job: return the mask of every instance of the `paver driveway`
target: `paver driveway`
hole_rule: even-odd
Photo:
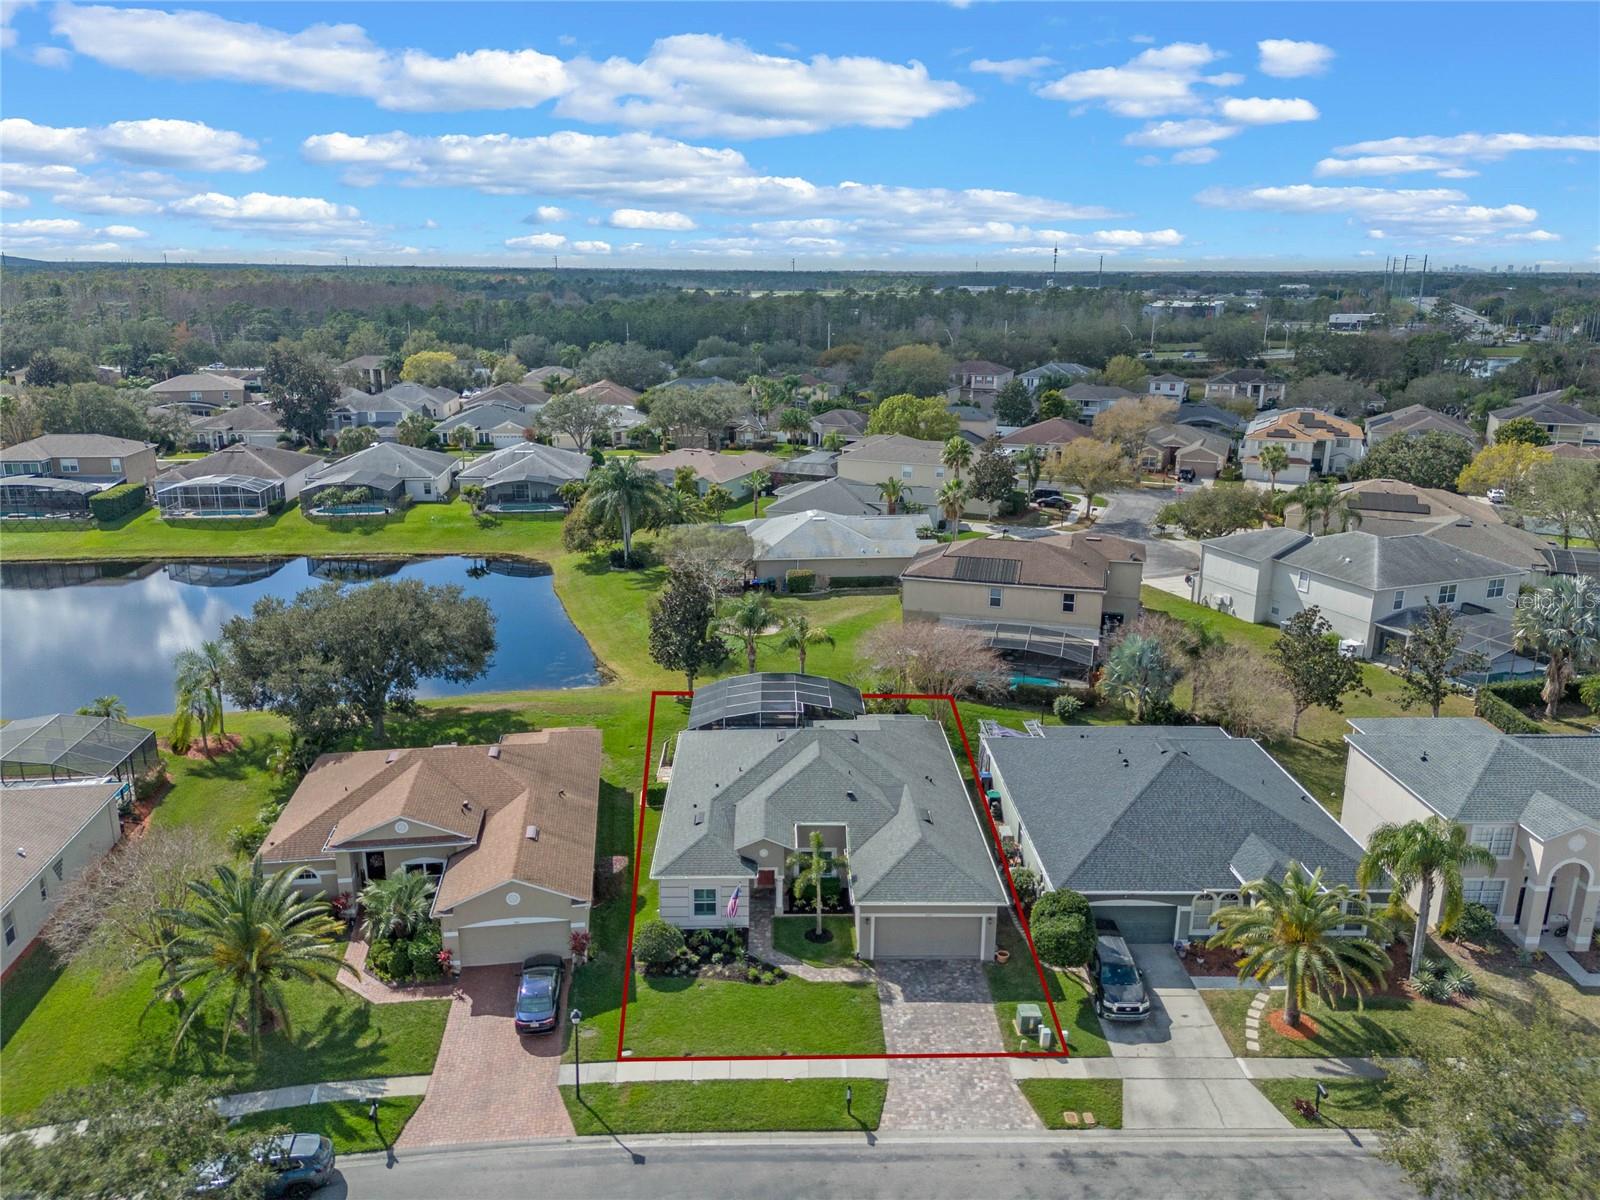
[[[399,1148],[516,1140],[573,1134],[573,1127],[557,1088],[562,1042],[561,1033],[525,1038],[515,1032],[513,1017],[518,967],[509,964],[463,969],[425,1099],[399,1138]]]
[[[879,997],[888,1054],[921,1054],[935,1052],[1001,1052],[1003,1047],[981,963],[969,960],[882,960],[877,963]],[[1041,1123],[1013,1083],[1005,1059],[986,1060],[889,1060],[889,1090],[880,1125],[883,1129],[952,1130],[1040,1129]]]

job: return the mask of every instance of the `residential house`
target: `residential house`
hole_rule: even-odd
[[[796,483],[810,483],[833,478],[837,475],[838,452],[821,450],[781,460],[773,470],[774,480],[780,487]]]
[[[1481,442],[1476,430],[1466,421],[1419,404],[1414,404],[1368,417],[1365,423],[1365,436],[1368,451],[1391,436],[1438,432],[1462,437],[1475,447]]]
[[[517,383],[507,383],[493,386],[462,399],[461,409],[466,410],[480,405],[493,404],[503,407],[517,409],[529,417],[536,416],[551,399],[551,395],[539,387]]]
[[[492,511],[511,511],[562,507],[559,488],[565,483],[585,478],[593,467],[591,456],[577,451],[523,441],[519,442],[474,460],[458,473],[457,482],[462,489],[471,485],[483,488],[486,506]]]
[[[470,405],[434,426],[433,432],[443,444],[454,445],[457,428],[465,427],[473,431],[474,445],[506,448],[526,440],[525,433],[536,425],[536,417],[529,415],[523,407],[491,402]]]
[[[813,418],[810,427],[811,445],[820,446],[829,435],[836,433],[843,437],[847,443],[858,440],[865,435],[868,422],[866,414],[854,409],[839,408],[830,410]]]
[[[1192,473],[1192,480],[1197,482],[1215,480],[1226,464],[1232,447],[1231,440],[1223,435],[1193,426],[1161,422],[1147,432],[1139,460],[1140,469],[1167,474]]]
[[[1086,380],[1098,373],[1091,368],[1072,362],[1051,361],[1024,372],[1019,376],[1031,395],[1036,396],[1042,388],[1067,386],[1074,382]]]
[[[1308,873],[1321,869],[1325,885],[1354,885],[1363,847],[1254,740],[1232,737],[1217,727],[1160,727],[1035,726],[1031,737],[1006,729],[983,733],[979,765],[1001,835],[1014,841],[1024,867],[1037,873],[1044,890],[1071,888],[1088,898],[1094,917],[1113,920],[1129,943],[1168,946],[1184,940],[1203,941],[1217,932],[1216,911],[1243,902],[1244,885],[1262,878],[1281,880],[1290,863],[1299,863]],[[1387,893],[1380,887],[1373,896],[1380,905]]]
[[[1189,403],[1185,402],[1168,418],[1172,423],[1196,427],[1224,435],[1231,440],[1237,437],[1246,425],[1245,420],[1234,412],[1205,403]]]
[[[998,392],[1015,377],[1014,369],[986,360],[967,360],[958,363],[951,369],[949,378],[951,386],[957,390],[957,402],[991,411]]]
[[[1170,399],[1182,404],[1187,398],[1188,382],[1184,377],[1169,373],[1150,376],[1147,382],[1147,393],[1152,396]]]
[[[395,442],[380,442],[310,472],[302,486],[302,508],[316,508],[319,495],[331,487],[347,492],[358,490],[366,494],[363,503],[378,504],[391,509],[407,498],[412,501],[442,502],[448,499],[457,473],[462,465],[461,460],[450,454],[411,447]]]
[[[798,482],[778,487],[763,509],[765,514],[772,517],[814,511],[850,516],[875,516],[892,515],[878,485],[836,477]],[[929,489],[910,489],[896,506],[896,513],[903,513],[913,506],[925,511],[937,511],[937,506]],[[775,469],[775,474],[784,472],[793,459]]]
[[[956,473],[941,462],[945,443],[939,441],[916,439],[895,434],[867,436],[842,452],[837,466],[839,478],[877,486],[891,479],[899,481],[908,499],[915,503],[936,507],[938,492]],[[991,513],[994,506],[985,502],[968,501],[968,511]]]
[[[375,394],[385,389],[389,383],[389,373],[386,365],[387,361],[385,356],[375,354],[358,356],[339,364],[335,371],[341,376],[348,376],[358,381],[358,385],[361,390],[370,394]]]
[[[1520,948],[1582,950],[1591,945],[1600,893],[1600,739],[1592,735],[1507,735],[1477,718],[1360,718],[1351,718],[1341,824],[1364,845],[1378,826],[1437,817],[1465,826],[1470,840],[1495,856],[1493,867],[1463,867],[1463,897],[1488,908],[1505,934]],[[1569,929],[1560,940],[1547,932],[1563,922]],[[1421,900],[1415,889],[1409,898],[1414,907]],[[1438,920],[1438,907],[1433,907],[1428,919]]]
[[[1209,402],[1234,401],[1249,401],[1259,411],[1276,407],[1282,404],[1286,396],[1286,382],[1265,370],[1254,368],[1239,368],[1224,372],[1208,380],[1205,385],[1204,399]]]
[[[981,407],[973,405],[947,405],[947,411],[958,418],[958,435],[981,444],[997,434],[997,422],[992,414]]]
[[[46,434],[39,437],[0,449],[0,473],[6,477],[33,476],[92,481],[109,485],[124,482],[146,482],[157,473],[156,448],[152,443],[97,434]]]
[[[655,474],[667,486],[673,486],[678,468],[688,467],[696,476],[698,493],[703,496],[715,485],[720,485],[740,500],[749,499],[751,492],[750,477],[758,471],[766,472],[770,476],[781,467],[783,461],[770,455],[756,452],[729,454],[702,448],[687,448],[640,460],[640,467]]]
[[[1193,599],[1255,623],[1280,625],[1305,608],[1317,606],[1350,651],[1368,659],[1382,654],[1390,642],[1409,636],[1411,626],[1430,604],[1456,610],[1459,622],[1476,630],[1474,637],[1509,639],[1510,612],[1527,571],[1510,564],[1466,551],[1421,533],[1386,536],[1359,530],[1317,537],[1287,527],[1240,532],[1202,542],[1201,568],[1193,575]]]
[[[1562,391],[1552,391],[1521,398],[1509,406],[1489,412],[1487,428],[1490,442],[1496,440],[1497,430],[1504,422],[1526,417],[1546,431],[1552,444],[1566,444],[1582,446],[1600,445],[1600,415],[1561,400]]]
[[[1063,390],[1063,396],[1078,403],[1084,422],[1091,424],[1096,415],[1120,400],[1138,398],[1136,393],[1117,386],[1086,383],[1076,383]]]
[[[1268,445],[1280,446],[1288,453],[1288,466],[1276,475],[1276,484],[1292,486],[1308,482],[1316,476],[1339,474],[1347,471],[1365,456],[1366,445],[1363,430],[1354,422],[1309,408],[1298,408],[1277,412],[1264,413],[1248,424],[1243,438],[1241,461],[1245,480],[1272,483],[1272,477],[1260,463],[1260,452]]]
[[[602,746],[599,728],[559,728],[505,735],[496,745],[455,745],[325,754],[313,764],[262,844],[257,857],[266,870],[295,870],[295,887],[307,896],[357,895],[366,883],[402,873],[422,873],[437,880],[432,909],[456,968],[520,963],[531,954],[569,955],[572,935],[590,928]]]
[[[187,518],[259,516],[277,510],[300,495],[310,474],[327,464],[323,457],[281,448],[234,443],[201,459],[178,462],[155,480],[151,489],[162,516]]]
[[[851,720],[820,720],[790,728],[696,728],[697,693],[688,730],[678,735],[650,871],[659,891],[659,916],[682,928],[747,928],[756,920],[799,920],[792,894],[796,852],[809,850],[813,831],[821,834],[824,852],[844,855],[849,870],[829,873],[853,917],[858,954],[867,960],[909,958],[991,960],[1005,903],[992,843],[967,792],[940,723],[914,715],[863,715]],[[716,699],[715,689],[748,681],[740,677],[701,690]],[[797,704],[787,697],[779,701],[792,721]]]
[[[54,715],[13,719],[0,728],[0,787],[24,783],[93,782],[108,779],[130,784],[161,762],[154,732],[113,718],[71,714]]]
[[[522,384],[543,388],[552,381],[563,381],[572,379],[576,376],[571,369],[557,365],[549,365],[529,369],[521,379]]]
[[[132,803],[132,783],[110,779],[65,783],[10,784],[0,788],[0,824],[4,825],[7,851],[0,859],[0,973],[8,970],[33,943],[71,885],[82,874],[97,864],[121,838],[120,806]]]
[[[1087,425],[1061,417],[1054,417],[1024,427],[1007,434],[1001,440],[1002,451],[1013,456],[1029,447],[1036,446],[1041,448],[1049,461],[1058,459],[1062,450],[1073,442],[1093,434]]]
[[[218,410],[243,403],[247,396],[247,387],[244,381],[234,377],[204,372],[179,375],[152,385],[148,390],[149,399],[154,406],[185,411],[195,416],[209,416]]]
[[[336,402],[333,413],[333,428],[335,432],[348,428],[369,427],[376,431],[381,440],[394,439],[396,427],[408,416],[418,413],[436,423],[460,406],[460,398],[450,389],[429,387],[413,382],[401,382],[373,396],[354,389],[343,392]]]
[[[588,401],[604,405],[634,408],[642,393],[609,380],[601,380],[577,389],[575,394]],[[689,381],[679,381],[685,385]]]
[[[1024,539],[995,537],[958,541],[933,547],[913,561],[901,575],[903,620],[935,621],[979,630],[1004,656],[1034,671],[1088,670],[1095,661],[1102,633],[1138,615],[1145,552],[1140,544],[1108,535],[1079,532]]]
[[[232,443],[243,443],[256,446],[276,446],[285,435],[285,431],[279,419],[270,408],[255,404],[244,404],[237,407],[219,410],[211,415],[192,419],[191,424],[195,443],[212,450],[219,450]]]
[[[786,573],[792,570],[813,571],[818,589],[826,589],[835,578],[877,578],[895,581],[913,558],[931,544],[919,535],[929,528],[933,518],[926,514],[886,516],[846,516],[814,509],[760,518],[738,523],[750,534],[754,548],[753,570],[756,577],[775,579],[787,590]]]

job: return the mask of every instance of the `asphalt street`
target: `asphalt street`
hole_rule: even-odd
[[[439,1200],[496,1200],[534,1196],[666,1200],[673,1197],[883,1197],[889,1200],[971,1200],[972,1196],[1160,1200],[1235,1200],[1239,1197],[1338,1200],[1390,1199],[1411,1194],[1393,1168],[1376,1158],[1363,1135],[1313,1132],[1236,1136],[1208,1132],[1202,1136],[1116,1134],[1024,1135],[986,1134],[860,1136],[628,1137],[402,1153],[393,1159],[371,1154],[341,1160],[338,1179],[316,1194],[318,1200]]]
[[[1136,489],[1109,494],[1107,506],[1100,511],[1093,531],[1143,542],[1147,549],[1145,579],[1187,574],[1199,568],[1199,554],[1195,543],[1152,538],[1151,529],[1157,510],[1179,497],[1174,489]]]

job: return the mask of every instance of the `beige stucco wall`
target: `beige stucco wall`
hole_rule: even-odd
[[[568,920],[574,928],[586,928],[589,920],[590,905],[586,903],[574,903],[571,898],[517,881],[509,881],[479,896],[456,904],[453,909],[440,914],[441,924],[444,929],[456,929],[486,921],[516,918],[556,918]],[[507,898],[514,894],[518,897],[516,903],[510,903]]]
[[[14,924],[15,936],[9,946],[0,941],[0,970],[8,968],[36,937],[61,899],[70,883],[104,856],[120,839],[120,822],[114,798],[82,827],[56,858],[40,858],[34,861],[40,875],[29,881],[5,912]],[[58,860],[62,866],[62,877],[58,879],[52,867]],[[39,879],[44,881],[44,896],[40,892]]]
[[[905,578],[902,582],[902,605],[904,618],[908,620],[936,620],[941,616],[1027,622],[1062,627],[1081,627],[1089,637],[1098,637],[1105,598],[1099,590],[1075,590],[1076,603],[1074,613],[1063,612],[1062,605],[1063,589],[981,584],[958,581]],[[1125,591],[1117,600],[1118,611],[1130,607],[1137,612],[1137,589],[1129,596]],[[998,608],[988,604],[991,585],[1001,588],[1001,603]]]
[[[661,880],[658,884],[660,917],[664,920],[683,929],[732,927],[745,928],[749,925],[749,900],[753,880],[728,878],[714,879],[673,878]],[[693,890],[715,888],[717,892],[717,906],[715,914],[696,918],[693,911]],[[735,889],[743,887],[738,914],[732,918],[726,917],[726,907]]]
[[[894,478],[909,486],[937,489],[954,476],[952,471],[942,465],[925,463],[907,464],[887,460],[866,458],[859,452],[846,451],[840,455],[837,464],[838,477],[874,484]]]

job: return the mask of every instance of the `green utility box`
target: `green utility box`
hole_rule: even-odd
[[[1017,1007],[1015,1019],[1015,1025],[1017,1033],[1024,1038],[1036,1038],[1042,1026],[1042,1015],[1040,1007],[1036,1004],[1030,1003],[1020,1003]]]

